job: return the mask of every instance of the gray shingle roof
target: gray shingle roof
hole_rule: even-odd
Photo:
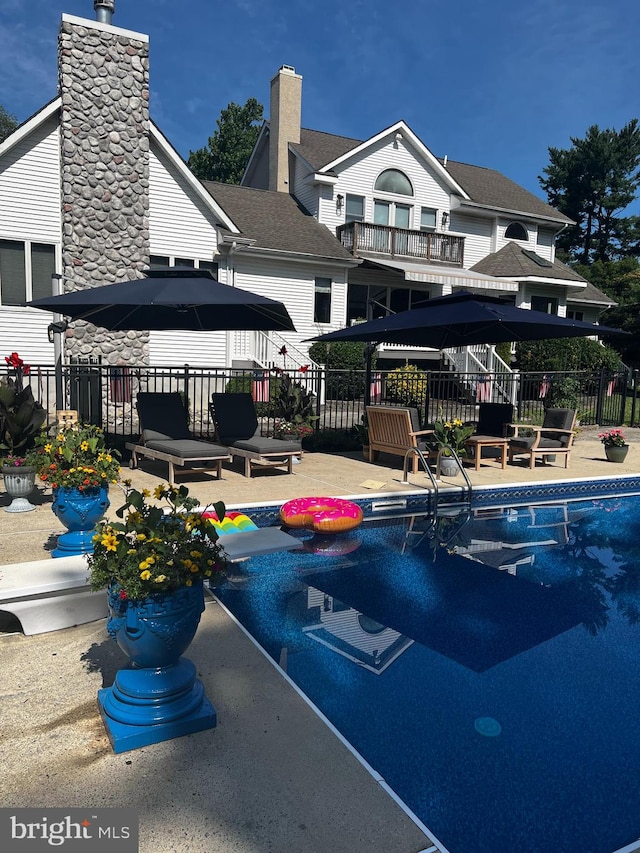
[[[454,161],[448,159],[446,168],[450,175],[465,191],[474,203],[550,218],[560,223],[568,223],[573,221],[530,192],[495,170]],[[359,140],[302,128],[300,144],[291,144],[292,149],[297,152],[317,171],[362,144],[363,140]]]
[[[254,239],[258,248],[314,255],[322,257],[353,260],[353,256],[340,243],[327,227],[321,224],[313,217],[287,193],[276,192],[203,180],[203,186],[230,217],[240,230],[243,237]]]
[[[544,266],[539,264],[531,257],[534,253],[511,241],[498,251],[485,257],[471,268],[474,271],[498,277],[518,278],[536,276],[540,278],[579,282],[584,283],[585,279],[569,267],[556,260],[551,266]],[[548,263],[544,258],[538,256],[543,264]]]

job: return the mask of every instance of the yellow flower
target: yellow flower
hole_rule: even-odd
[[[83,441],[82,441],[80,445],[80,449],[85,452],[89,450],[89,443],[85,440]]]
[[[144,498],[149,498],[151,495],[151,493],[149,489],[143,488],[141,492]]]
[[[127,551],[127,555],[133,555],[137,553],[136,549],[130,549]]]
[[[49,443],[44,446],[44,449],[46,453],[51,453],[52,449],[52,444]]]
[[[196,550],[194,550],[190,552],[190,556],[195,559],[201,558],[202,557],[202,553]]]
[[[452,427],[452,423],[448,421],[444,424],[445,429],[451,429]]]
[[[139,569],[145,570],[148,568],[148,564],[147,560],[144,560],[139,563]]]
[[[206,577],[210,577],[212,573],[211,570],[206,570],[204,573],[204,574]]]
[[[136,535],[136,539],[139,541],[143,541],[147,538],[145,533],[139,533],[137,534]]]
[[[160,485],[156,486],[153,493],[155,498],[160,500],[163,496],[164,492],[164,487],[163,485]]]
[[[147,570],[145,570],[140,573],[140,578],[145,581],[150,579],[151,577],[151,573]]]
[[[191,515],[187,517],[185,524],[185,529],[190,532],[196,527],[200,526],[201,518],[196,515]]]
[[[155,583],[162,583],[166,580],[166,576],[162,574],[160,575],[158,575],[154,580]]]
[[[103,532],[101,540],[101,545],[108,551],[117,551],[117,539],[115,534],[112,531],[108,530]]]
[[[199,567],[197,565],[193,564],[190,567],[190,572],[192,573],[196,573],[199,571]]]
[[[192,584],[192,583],[191,579],[186,579],[185,581],[185,585],[187,586],[191,586]]]

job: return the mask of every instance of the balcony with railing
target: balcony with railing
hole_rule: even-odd
[[[354,221],[338,226],[336,234],[343,246],[357,256],[362,252],[377,253],[387,256],[421,260],[431,263],[462,267],[464,252],[464,237],[445,233],[427,232],[365,222]]]

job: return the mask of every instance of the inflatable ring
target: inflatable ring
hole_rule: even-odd
[[[355,503],[343,499],[327,497],[307,497],[294,499],[287,502],[280,509],[280,520],[290,528],[307,528],[319,533],[332,533],[349,531],[359,526],[363,518],[362,508]]]
[[[227,512],[221,522],[214,512],[204,512],[203,517],[207,519],[215,528],[219,537],[231,533],[237,533],[249,530],[258,530],[257,526],[249,517],[242,513],[238,512]]]

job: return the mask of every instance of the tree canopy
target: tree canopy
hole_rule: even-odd
[[[217,129],[209,139],[207,146],[189,153],[188,165],[195,176],[202,180],[212,180],[232,184],[239,184],[259,134],[261,123],[263,119],[263,106],[254,98],[249,98],[243,107],[231,101],[222,111],[217,121]]]
[[[605,262],[640,253],[640,217],[620,215],[636,197],[640,181],[640,130],[637,119],[633,119],[619,131],[591,126],[583,139],[571,138],[572,147],[568,149],[549,148],[550,161],[539,180],[551,204],[577,223],[558,235],[557,247],[564,251],[568,260],[575,260],[587,265],[595,261]]]
[[[17,119],[6,110],[4,106],[0,105],[0,142],[4,141],[16,128],[18,125]]]

